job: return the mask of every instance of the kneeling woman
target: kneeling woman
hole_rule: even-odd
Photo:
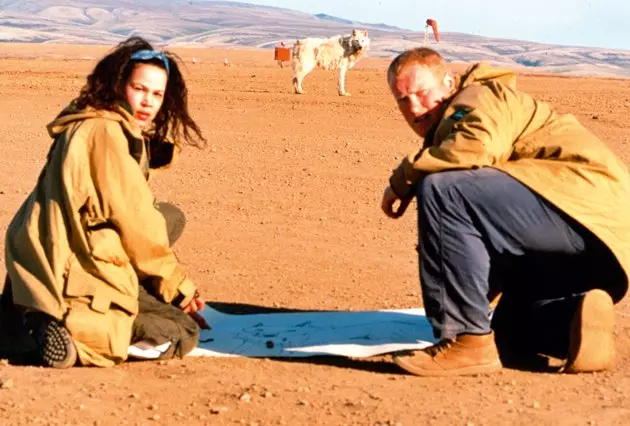
[[[13,308],[35,339],[43,365],[65,369],[76,364],[109,366],[126,361],[129,345],[143,339],[157,344],[170,343],[170,349],[163,356],[182,356],[196,346],[200,319],[196,312],[205,305],[170,247],[165,216],[160,212],[147,182],[151,168],[168,167],[184,141],[197,146],[205,142],[200,130],[188,113],[186,85],[177,63],[170,54],[153,50],[152,46],[141,38],[133,37],[122,43],[99,61],[79,95],[48,127],[53,143],[35,188],[18,211],[8,228],[6,240],[6,263],[8,275],[3,293],[4,305]]]

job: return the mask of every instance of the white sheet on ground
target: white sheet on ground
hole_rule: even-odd
[[[430,325],[422,308],[394,310],[360,311],[326,311],[253,314],[240,315],[228,314],[206,307],[201,313],[213,330],[201,330],[199,344],[188,356],[207,357],[227,357],[234,356],[257,357],[302,357],[328,355],[355,357],[367,357],[407,349],[420,349],[428,346],[435,342]],[[169,343],[157,346],[144,341],[129,347],[129,355],[136,358],[147,359],[155,359],[168,348]]]
[[[208,323],[212,326],[212,330],[201,330],[199,346],[191,352],[188,356],[221,356],[272,357],[303,357],[321,355],[332,355],[352,357],[367,357],[407,349],[418,349],[426,347],[435,342],[430,325],[427,320],[423,309],[382,310],[374,311],[339,311],[275,313],[239,315],[222,313],[207,306],[201,313]]]
[[[156,359],[170,347],[171,343],[170,341],[160,345],[156,345],[149,341],[143,341],[135,343],[128,348],[128,356],[141,359]]]

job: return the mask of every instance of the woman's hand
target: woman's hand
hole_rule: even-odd
[[[203,310],[205,306],[205,300],[199,296],[197,296],[192,299],[188,305],[183,308],[183,311],[191,316],[191,317],[198,325],[202,329],[210,330],[211,327],[206,321],[199,313],[199,311]]]
[[[183,311],[188,314],[199,311],[203,309],[205,305],[205,301],[201,297],[196,295],[189,303],[188,305],[183,308]]]

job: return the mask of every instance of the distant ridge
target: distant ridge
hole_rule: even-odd
[[[376,24],[372,23],[367,23],[355,21],[350,20],[322,13],[313,15],[319,19],[350,25],[361,26],[374,27],[384,29],[396,30],[401,31],[408,31],[410,30],[405,30],[399,27],[394,26],[381,23]]]
[[[132,35],[140,35],[159,45],[186,46],[246,47],[268,49],[283,41],[290,43],[297,39],[307,37],[328,37],[339,34],[349,34],[353,28],[364,28],[369,30],[372,42],[368,55],[375,57],[390,58],[406,49],[424,45],[424,31],[411,31],[384,24],[362,23],[321,13],[316,15],[276,7],[255,5],[243,2],[187,0],[0,0],[0,42],[99,44],[113,45]],[[616,76],[630,77],[630,51],[600,48],[565,46],[492,38],[447,31],[447,27],[441,31],[441,43],[437,44],[431,39],[430,46],[435,48],[449,61],[472,62],[481,60],[508,67],[566,74]]]
[[[344,24],[353,25],[355,24],[355,21],[350,20],[337,17],[321,13],[313,15],[318,18],[318,19],[330,21]]]

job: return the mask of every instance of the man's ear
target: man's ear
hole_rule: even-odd
[[[444,77],[443,82],[444,86],[452,90],[453,89],[455,88],[455,78],[451,72],[447,71]]]
[[[390,88],[390,93],[395,96],[394,91],[394,83],[396,78],[393,73],[388,73],[387,78],[387,82],[389,90]]]

